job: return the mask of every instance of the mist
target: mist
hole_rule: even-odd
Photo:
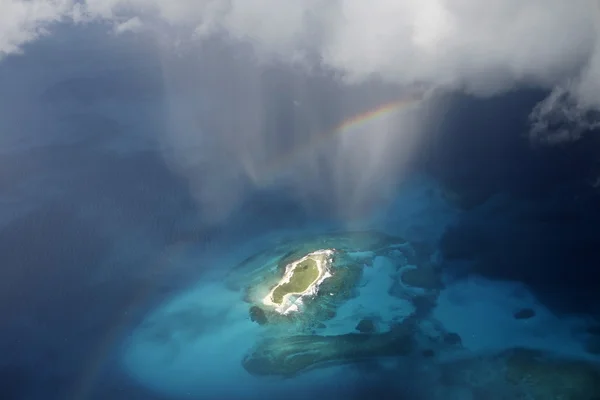
[[[159,141],[169,166],[189,180],[192,192],[207,215],[216,218],[224,216],[242,200],[249,191],[279,189],[287,192],[303,206],[309,208],[320,202],[334,217],[351,218],[373,206],[366,203],[375,197],[389,198],[401,180],[401,176],[414,158],[425,123],[425,115],[432,113],[433,101],[424,98],[410,102],[396,109],[340,129],[339,125],[356,115],[376,109],[390,102],[408,100],[414,91],[397,86],[387,87],[377,80],[345,86],[327,69],[308,75],[304,69],[295,69],[282,65],[265,65],[255,62],[248,49],[216,44],[203,46],[192,56],[163,59],[162,67],[167,101],[166,114],[166,133]]]
[[[347,85],[329,69],[310,72],[303,68],[291,68],[286,64],[265,64],[258,61],[248,45],[232,45],[226,41],[214,39],[180,54],[150,34],[105,35],[103,23],[56,29],[55,34],[28,45],[33,57],[13,55],[4,60],[4,85],[3,152],[22,152],[62,145],[94,145],[106,153],[122,157],[147,151],[157,152],[171,171],[184,179],[205,223],[221,224],[257,192],[285,192],[291,200],[306,211],[323,213],[340,220],[350,220],[371,213],[378,204],[389,202],[417,153],[426,127],[431,125],[441,100],[433,96],[426,97],[421,90],[386,84],[378,79]],[[402,102],[400,106],[339,129],[342,122],[394,102]]]

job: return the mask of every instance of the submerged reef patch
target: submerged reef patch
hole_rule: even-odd
[[[493,355],[480,356],[455,362],[448,363],[443,366],[442,381],[439,390],[446,393],[453,387],[468,387],[472,394],[472,398],[545,400],[550,399],[579,400],[594,400],[600,398],[600,366],[591,362],[566,358],[541,351],[522,348],[516,348]]]
[[[253,375],[276,375],[291,376],[319,366],[353,361],[366,358],[377,357],[402,356],[408,354],[413,350],[414,342],[409,332],[394,330],[380,334],[359,334],[353,333],[333,336],[307,335],[272,338],[261,343],[242,362],[245,369]]]

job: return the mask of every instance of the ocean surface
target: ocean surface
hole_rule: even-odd
[[[600,194],[597,188],[597,139],[592,135],[556,146],[540,146],[527,139],[527,115],[544,93],[523,90],[491,99],[445,96],[442,117],[428,117],[421,143],[408,149],[375,131],[390,112],[413,115],[422,109],[406,102],[395,103],[396,90],[377,83],[350,89],[275,68],[261,78],[261,107],[247,110],[256,94],[238,64],[219,64],[230,56],[212,48],[200,74],[189,59],[161,58],[134,39],[73,41],[60,56],[55,50],[67,40],[59,34],[31,45],[23,55],[11,57],[0,64],[0,251],[0,399],[96,399],[100,400],[255,399],[552,399],[579,388],[569,399],[599,399],[600,357]],[[421,256],[401,259],[374,253],[361,266],[360,278],[350,297],[336,307],[336,315],[309,332],[291,323],[274,328],[253,321],[247,291],[254,281],[231,283],[228,277],[244,260],[291,242],[310,242],[315,236],[368,232],[399,238]],[[270,349],[297,334],[327,342],[332,361],[285,372],[285,357],[258,372],[242,362],[265,340]],[[351,357],[365,338],[378,338],[409,319],[410,350],[392,347]],[[329,127],[343,133],[303,146],[291,139]],[[432,268],[431,282],[408,284],[401,277],[407,269]],[[315,154],[336,156],[339,163],[315,162],[303,167],[286,159],[306,160]],[[375,320],[375,333],[360,333],[356,323],[367,317]],[[284,160],[260,169],[260,157],[280,152]],[[358,344],[342,347],[337,338],[347,334]],[[404,162],[378,169],[396,153]],[[426,312],[414,298],[427,295]],[[270,181],[257,186],[253,173]],[[251,128],[255,135],[231,134]],[[211,143],[218,134],[228,141]],[[261,124],[250,117],[260,112]],[[186,86],[189,76],[201,76]]]

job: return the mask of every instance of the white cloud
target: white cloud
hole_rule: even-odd
[[[73,10],[74,4],[73,0],[32,0],[28,1],[16,0],[0,0],[0,59],[5,55],[21,51],[23,45],[47,33],[47,28],[52,24],[61,21]]]
[[[339,70],[349,80],[359,80],[375,75],[398,84],[426,83],[430,86],[461,90],[478,95],[493,95],[523,85],[562,90],[578,108],[600,108],[600,53],[598,0],[590,0],[302,0],[292,1],[270,0],[85,0],[77,3],[73,0],[0,0],[0,55],[19,51],[24,44],[44,34],[50,24],[69,18],[79,19],[83,16],[113,20],[117,31],[134,29],[152,22],[164,24],[201,39],[212,34],[225,34],[233,39],[249,42],[260,55],[292,60],[310,54],[329,67]],[[531,117],[538,120],[537,129],[545,123],[539,119],[550,114],[539,111],[550,106],[564,106],[564,102],[556,102],[556,92]]]
[[[600,118],[598,118],[598,109],[593,105],[584,103],[585,97],[576,97],[577,93],[572,88],[566,88],[558,86],[544,100],[537,104],[529,116],[531,124],[530,134],[532,139],[541,143],[552,144],[573,141],[581,138],[584,133],[600,128]]]
[[[143,25],[143,24],[139,17],[132,17],[124,22],[120,23],[115,26],[115,31],[117,34],[121,34],[127,32],[138,32],[142,29]]]

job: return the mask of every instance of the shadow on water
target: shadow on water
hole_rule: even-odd
[[[594,311],[600,301],[600,271],[597,267],[600,261],[600,194],[592,185],[598,171],[598,150],[600,146],[598,135],[590,134],[578,141],[549,147],[532,144],[527,136],[527,113],[541,97],[537,92],[520,92],[489,100],[458,99],[455,108],[450,111],[444,132],[440,132],[433,155],[427,167],[446,184],[450,197],[466,210],[458,222],[446,231],[441,244],[444,255],[449,260],[469,260],[472,266],[470,272],[496,279],[520,281],[531,287],[542,300],[556,311],[587,312]]]

